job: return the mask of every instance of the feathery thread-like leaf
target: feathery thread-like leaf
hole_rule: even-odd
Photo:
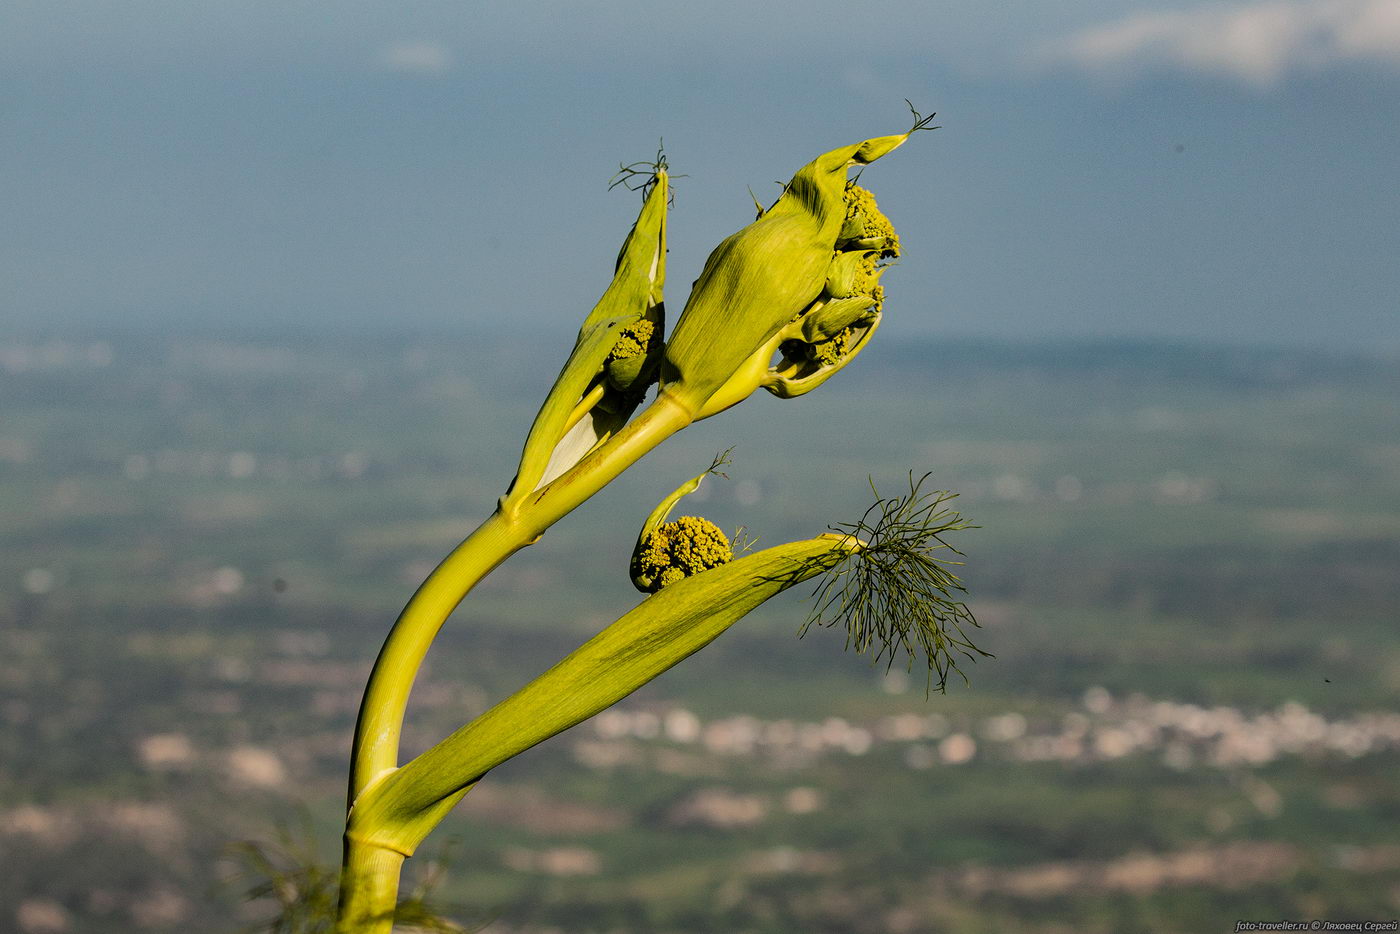
[[[946,555],[963,555],[943,538],[947,533],[974,528],[947,504],[956,496],[946,491],[921,492],[929,473],[916,480],[910,472],[908,494],[884,499],[870,481],[877,500],[858,521],[831,526],[832,531],[860,539],[865,544],[827,572],[813,592],[813,607],[798,633],[804,636],[813,625],[846,628],[846,647],[862,654],[874,650],[874,663],[886,658],[886,668],[892,667],[901,649],[908,657],[908,669],[921,654],[929,668],[929,687],[945,693],[949,675],[955,672],[967,682],[959,661],[992,656],[972,643],[966,629],[980,626],[960,595],[966,590],[953,569],[963,563]]]

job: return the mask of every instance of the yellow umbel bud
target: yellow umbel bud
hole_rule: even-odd
[[[852,182],[847,185],[845,193],[846,214],[837,249],[870,249],[878,251],[882,258],[898,258],[900,251],[898,237],[891,223],[880,210],[872,192]]]
[[[671,511],[682,498],[697,490],[704,478],[712,473],[719,473],[719,468],[729,460],[727,450],[715,458],[709,469],[684,483],[663,500],[646,519],[637,539],[630,568],[633,583],[641,592],[654,593],[669,584],[730,562],[734,551],[727,536],[710,520],[693,516],[684,516],[670,522],[666,521]]]
[[[679,580],[728,563],[734,557],[728,537],[712,521],[701,517],[683,516],[676,520],[662,524],[646,535],[633,557],[632,575],[634,583],[641,591],[653,593]]]
[[[653,369],[647,365],[655,362],[660,350],[661,334],[655,322],[647,318],[641,318],[621,330],[604,364],[607,380],[612,387],[623,392],[646,388],[637,384],[647,370]],[[647,377],[655,378],[648,372]]]

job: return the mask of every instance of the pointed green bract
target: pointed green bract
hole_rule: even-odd
[[[710,400],[718,399],[726,406],[743,399],[762,383],[778,334],[824,292],[839,238],[847,221],[847,168],[875,161],[907,140],[908,133],[868,140],[827,152],[797,172],[777,201],[753,223],[723,241],[710,256],[667,345],[662,371],[662,387],[699,416],[713,414],[719,407]],[[744,385],[725,387],[732,380]]]
[[[859,296],[832,300],[804,315],[801,322],[801,338],[808,343],[817,343],[831,340],[854,326],[871,321],[879,315],[878,306],[873,306],[870,296]]]
[[[575,346],[532,425],[507,502],[516,502],[578,462],[596,443],[621,427],[642,397],[635,384],[660,361],[660,341],[649,339],[664,327],[662,302],[666,257],[666,218],[669,195],[669,179],[663,167],[657,169],[639,217],[620,250],[613,280],[580,329]],[[612,368],[614,361],[639,357],[639,361]],[[597,399],[577,411],[591,390]],[[637,339],[643,330],[647,336],[644,344]],[[641,355],[630,353],[640,343]],[[651,325],[649,330],[640,327],[643,321]],[[595,412],[599,404],[605,413]]]
[[[670,585],[647,599],[535,680],[400,769],[382,777],[361,795],[350,813],[347,835],[359,842],[409,855],[484,773],[541,742],[609,707],[711,642],[736,621],[773,596],[832,569],[859,546],[848,536],[826,535],[813,539],[775,546]]]
[[[660,502],[644,522],[639,538],[639,542],[658,527],[665,522],[671,511],[684,497],[696,491],[707,476],[717,472],[718,467],[727,462],[728,452],[718,456],[710,468],[685,482]]]

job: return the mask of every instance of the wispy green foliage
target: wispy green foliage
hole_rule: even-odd
[[[249,902],[269,902],[270,915],[241,929],[247,934],[330,934],[335,929],[340,866],[323,862],[318,854],[309,820],[304,816],[297,829],[280,824],[272,841],[243,840],[230,846],[229,851],[242,868],[229,882],[242,888],[240,894]],[[466,927],[448,919],[430,897],[444,876],[445,858],[430,859],[418,882],[399,899],[393,913],[394,929],[429,934],[462,934],[479,928]]]
[[[657,154],[653,160],[643,160],[627,164],[619,164],[619,169],[610,180],[608,190],[621,186],[631,191],[640,191],[645,202],[660,176],[667,176],[672,179],[689,177],[687,175],[671,173],[669,163],[665,154],[664,139],[658,142]],[[668,191],[668,205],[674,203],[674,189]]]
[[[969,660],[992,655],[972,643],[964,627],[979,626],[971,611],[957,595],[966,590],[952,569],[962,562],[945,556],[962,554],[944,539],[945,534],[974,527],[947,505],[956,495],[946,491],[920,492],[929,474],[915,480],[911,471],[907,495],[884,498],[871,481],[877,500],[858,521],[831,526],[833,531],[860,539],[865,545],[850,554],[823,577],[814,592],[814,606],[799,632],[804,636],[812,625],[846,627],[847,646],[863,654],[875,648],[874,662],[886,657],[887,668],[892,666],[901,648],[907,655],[910,669],[921,653],[929,668],[929,686],[945,693],[948,676],[955,672],[967,680],[959,666],[960,656]]]

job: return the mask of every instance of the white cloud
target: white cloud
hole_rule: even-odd
[[[1353,62],[1384,63],[1400,67],[1400,0],[1266,0],[1258,2],[1210,7],[1195,10],[1141,13],[1082,31],[1045,48],[1045,59],[1101,71],[1133,71],[1164,65],[1188,71],[1229,75],[1266,87],[1290,71]]]
[[[452,55],[447,46],[438,41],[397,41],[382,49],[375,58],[379,66],[389,71],[425,75],[438,75],[446,72],[452,67]]]

